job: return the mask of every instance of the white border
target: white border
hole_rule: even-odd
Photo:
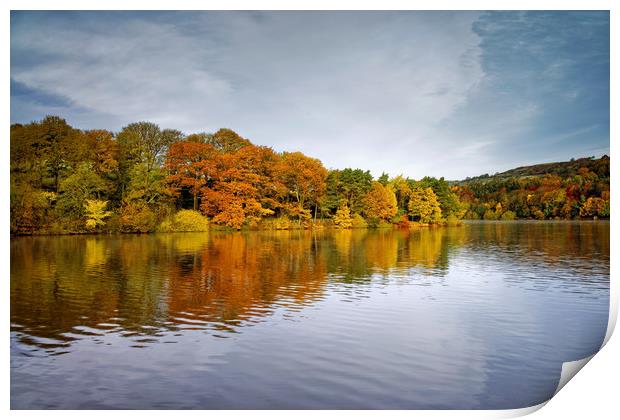
[[[4,10],[2,17],[2,51],[5,58],[10,57],[10,10],[197,10],[201,9],[222,10],[379,10],[389,9],[396,10],[611,10],[611,102],[610,115],[618,117],[618,94],[616,81],[618,72],[618,8],[613,0],[563,1],[534,0],[478,1],[439,0],[433,1],[380,0],[376,1],[359,0],[354,2],[321,0],[309,1],[260,0],[218,0],[206,1],[184,0],[169,1],[155,0],[147,2],[136,0],[81,1],[73,0],[63,0],[52,2],[41,0],[29,0],[21,1],[9,0],[3,2]],[[573,381],[556,397],[549,402],[550,407],[535,414],[541,418],[579,418],[596,413],[596,418],[615,418],[618,412],[615,400],[618,381],[618,343],[616,338],[602,350],[601,354],[593,359],[592,369],[585,368],[579,381]],[[156,417],[181,416],[191,418],[215,417],[229,419],[250,416],[255,419],[313,418],[317,415],[342,418],[409,418],[413,417],[432,418],[502,418],[519,416],[535,412],[547,403],[516,410],[462,411],[336,411],[233,411],[114,411],[115,416],[128,417],[143,416]],[[10,316],[9,211],[8,201],[9,191],[9,152],[8,128],[10,124],[10,65],[7,59],[2,67],[3,79],[2,92],[5,99],[1,104],[6,133],[4,151],[1,156],[3,169],[0,196],[5,197],[1,211],[5,233],[2,243],[2,254],[5,285],[1,292],[7,328]],[[10,406],[9,335],[5,329],[5,344],[1,349],[4,361],[2,386],[3,395],[1,411],[17,418],[46,417],[78,418],[87,415],[93,418],[105,418],[111,414],[104,411],[9,411]],[[617,319],[618,303],[618,288],[615,283],[615,246],[612,238],[611,247],[612,264],[611,269],[612,280],[610,318],[605,343],[609,340]],[[566,363],[563,369],[563,380],[580,362]],[[618,172],[612,163],[612,189],[616,191]],[[612,215],[611,238],[618,237],[618,229]],[[618,139],[618,131],[612,117],[611,139]],[[611,194],[612,208],[619,209],[616,195]],[[615,156],[616,143],[610,142],[611,154]]]

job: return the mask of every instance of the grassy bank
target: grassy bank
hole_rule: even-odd
[[[25,234],[21,233],[16,236],[45,235],[67,235],[135,233],[139,234],[158,233],[202,232],[271,231],[318,230],[383,229],[417,229],[442,226],[459,226],[463,222],[459,220],[447,220],[432,224],[406,220],[402,219],[396,222],[376,221],[367,221],[361,217],[355,218],[349,223],[343,224],[333,219],[293,219],[285,217],[263,219],[250,221],[238,229],[233,228],[225,225],[213,223],[206,217],[197,212],[190,210],[182,210],[166,218],[158,224],[143,225],[136,229],[136,225],[126,228],[119,224],[117,220],[113,220],[97,229],[68,229],[57,226],[42,229]]]

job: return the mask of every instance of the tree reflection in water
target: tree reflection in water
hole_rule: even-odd
[[[604,223],[473,223],[463,227],[410,230],[277,231],[271,232],[166,234],[141,236],[122,235],[15,238],[11,240],[11,314],[12,330],[23,344],[58,352],[80,338],[114,332],[147,343],[166,332],[199,329],[222,335],[239,332],[280,308],[295,311],[323,300],[330,289],[354,298],[358,287],[375,282],[405,282],[422,285],[440,281],[450,267],[450,256],[465,249],[491,250],[495,255],[560,266],[565,259],[597,259],[609,265],[609,224]]]

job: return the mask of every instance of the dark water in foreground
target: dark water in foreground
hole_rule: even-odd
[[[520,408],[547,400],[556,389],[562,362],[582,358],[598,350],[606,331],[609,300],[609,224],[581,222],[470,223],[462,227],[405,231],[271,232],[151,235],[143,236],[11,238],[11,408],[156,408],[268,408],[419,409]]]

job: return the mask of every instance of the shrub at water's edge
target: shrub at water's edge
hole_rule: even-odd
[[[209,222],[207,218],[197,211],[191,210],[181,210],[170,218],[164,221],[159,225],[158,230],[160,232],[203,232],[209,230]]]

